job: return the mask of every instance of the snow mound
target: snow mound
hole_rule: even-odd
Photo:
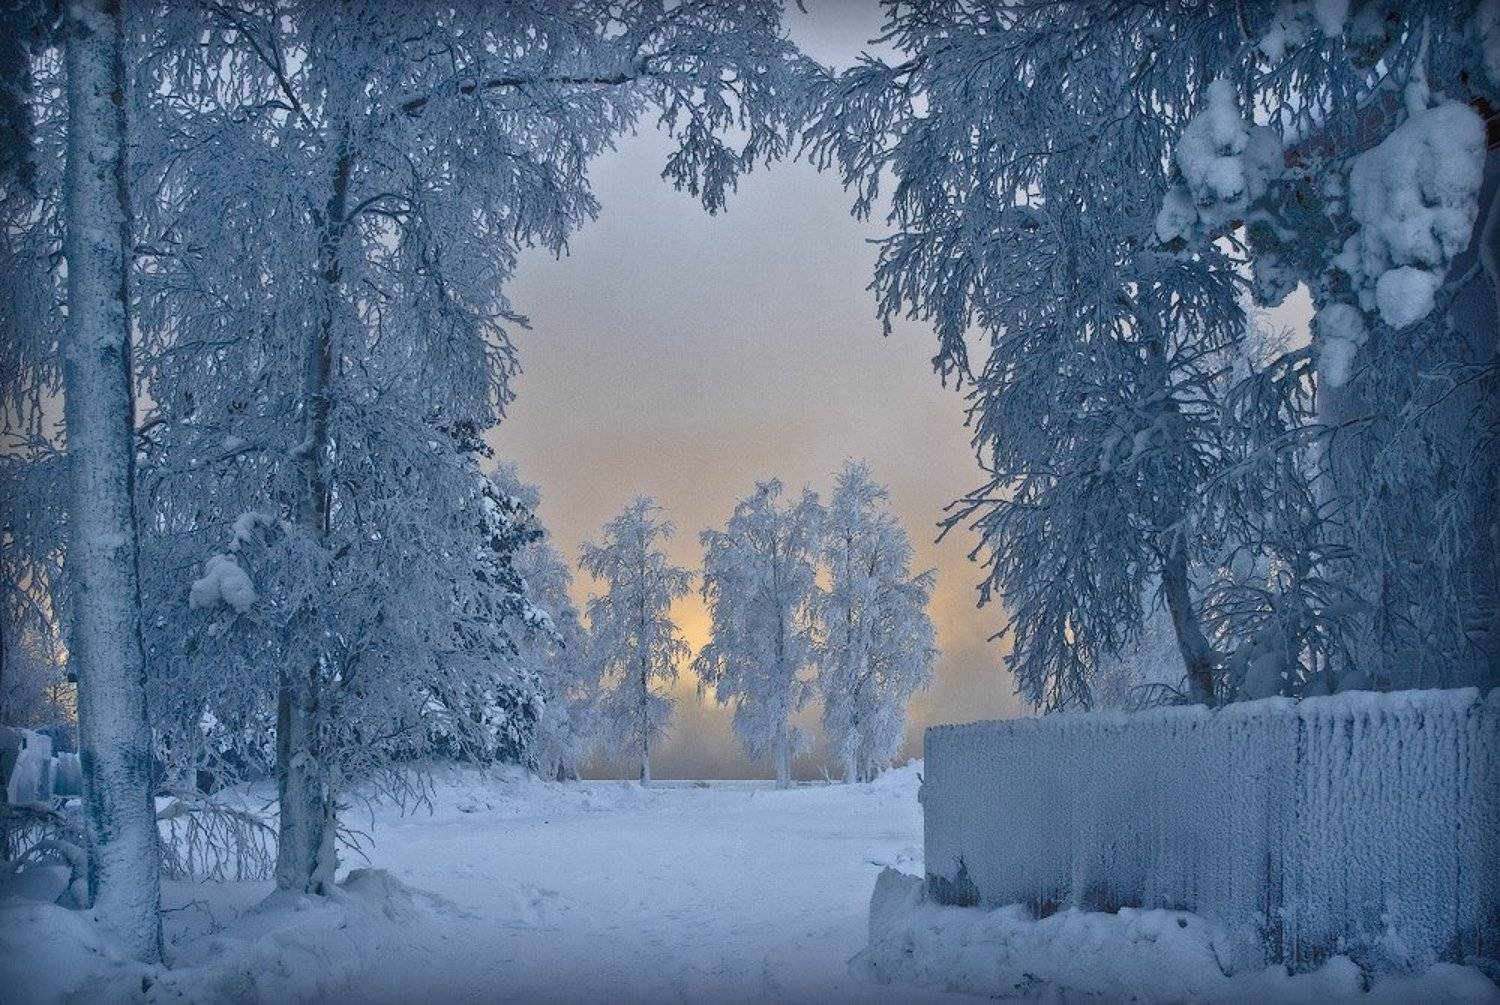
[[[1345,956],[1333,956],[1316,970],[1294,975],[1282,967],[1237,966],[1224,949],[1221,930],[1201,917],[1182,911],[1121,909],[1117,914],[1066,910],[1038,920],[1019,904],[990,910],[941,906],[926,900],[922,880],[888,869],[879,876],[871,903],[869,945],[850,965],[858,973],[881,984],[898,983],[1000,997],[1054,1001],[1080,998],[1151,1003],[1198,1002],[1314,1003],[1319,1002],[1396,1003],[1413,1001],[1500,1002],[1500,989],[1475,968],[1440,964],[1418,975],[1368,975]]]
[[[371,965],[392,953],[409,952],[413,933],[428,927],[435,916],[454,914],[450,905],[435,896],[411,889],[383,870],[356,869],[324,899],[279,891],[205,936],[169,947],[170,967],[147,966],[122,958],[85,914],[52,905],[10,898],[0,903],[0,999],[31,1005],[83,1001],[155,1003],[292,1002],[339,999]]]
[[[407,807],[404,817],[407,821],[429,819],[450,820],[458,816],[494,816],[516,819],[590,813],[613,813],[645,809],[655,804],[660,792],[631,781],[572,783],[562,783],[541,779],[521,767],[509,765],[470,767],[437,764],[429,767],[425,803]],[[386,815],[385,824],[395,823]]]
[[[0,990],[0,1000],[31,1005],[66,1001],[84,991],[108,986],[139,987],[143,979],[149,982],[154,970],[132,962],[115,952],[104,935],[85,913],[34,900],[9,897],[0,901]]]
[[[172,970],[163,971],[150,994],[139,1000],[205,1002],[241,1001],[270,1002],[338,999],[372,963],[407,946],[410,932],[424,925],[430,916],[450,912],[443,900],[412,889],[383,870],[355,869],[323,899],[279,890],[211,936],[183,948]]]
[[[900,799],[916,799],[920,786],[924,764],[922,759],[912,759],[905,765],[887,770],[865,786],[870,793],[885,795]]]

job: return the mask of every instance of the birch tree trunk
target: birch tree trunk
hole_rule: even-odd
[[[276,881],[279,889],[322,895],[333,882],[337,871],[335,775],[322,730],[324,668],[316,657],[285,669],[278,690],[277,766],[279,811]],[[315,541],[323,542],[329,536],[332,494],[328,469],[332,451],[329,418],[334,388],[334,326],[341,290],[341,250],[354,157],[342,142],[333,168],[329,200],[324,212],[318,267],[325,287],[320,322],[310,330],[304,357],[302,470],[296,519]]]
[[[644,655],[641,662],[640,687],[641,745],[640,750],[640,781],[643,786],[651,783],[650,757],[649,676]]]
[[[775,743],[775,752],[774,759],[776,780],[775,784],[777,789],[785,789],[790,787],[790,757],[791,738],[785,720],[778,725]]]
[[[842,753],[844,784],[854,784],[857,780],[857,754],[859,685],[862,668],[856,646],[853,600],[849,599],[845,604],[845,636],[844,675],[845,681],[855,682],[848,698],[851,710],[846,727],[847,731]],[[852,570],[854,564],[852,535],[846,534],[844,538],[844,562],[846,570]]]
[[[152,796],[152,749],[146,702],[144,652],[141,639],[138,546],[134,513],[134,407],[130,356],[129,279],[130,222],[126,162],[126,127],[123,23],[119,0],[69,0],[66,13],[68,129],[65,204],[68,311],[64,351],[65,422],[71,486],[67,562],[72,599],[70,663],[78,682],[79,737],[87,827],[89,894],[92,914],[133,958],[153,963],[161,958],[158,839]]]
[[[1194,703],[1212,706],[1215,702],[1215,674],[1216,656],[1212,646],[1204,634],[1191,602],[1187,559],[1180,542],[1174,542],[1161,570],[1162,586],[1177,642],[1185,664],[1189,694]]]
[[[649,716],[650,700],[650,677],[649,654],[647,643],[646,592],[646,548],[643,540],[640,550],[637,575],[638,611],[637,644],[640,648],[640,700],[641,756],[640,781],[643,786],[651,783],[650,758],[651,725]]]

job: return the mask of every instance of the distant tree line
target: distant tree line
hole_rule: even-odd
[[[700,534],[705,554],[700,590],[710,614],[712,639],[691,662],[701,692],[733,707],[733,728],[752,759],[770,761],[779,787],[790,785],[793,756],[809,747],[809,738],[791,720],[815,698],[822,702],[822,720],[828,743],[848,782],[869,780],[893,761],[904,738],[908,702],[930,682],[937,653],[934,629],[926,611],[934,582],[933,572],[911,573],[912,550],[906,532],[889,508],[887,489],[873,481],[866,464],[850,462],[838,473],[830,505],[825,508],[810,488],[789,500],[779,479],[758,483],[753,493],[737,503],[725,527]],[[692,572],[669,564],[662,544],[674,530],[651,499],[640,498],[605,526],[603,543],[585,545],[582,565],[607,588],[589,604],[590,641],[603,692],[601,738],[618,750],[638,754],[642,781],[650,780],[650,753],[654,740],[667,728],[673,700],[668,691],[690,649],[671,620],[669,607],[691,590]]]

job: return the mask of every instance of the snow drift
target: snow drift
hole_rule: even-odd
[[[934,900],[947,904],[1026,905],[1039,917],[1064,908],[1111,911],[1123,908],[1188,910],[1225,929],[1221,950],[1300,968],[1339,953],[1367,963],[1415,968],[1436,961],[1493,955],[1500,928],[1500,887],[1493,862],[1500,861],[1500,696],[1468,689],[1251,701],[1219,709],[1165,708],[1138,714],[1083,713],[928,729],[923,791],[927,888]]]
[[[1014,1000],[1192,1003],[1403,1005],[1408,1002],[1493,1003],[1500,1001],[1500,990],[1476,967],[1440,963],[1418,974],[1369,972],[1344,955],[1333,956],[1311,971],[1293,974],[1284,966],[1234,960],[1223,929],[1190,912],[1123,908],[1115,914],[1067,909],[1037,920],[1022,904],[981,911],[933,904],[919,879],[888,870],[880,875],[871,904],[869,946],[853,960],[853,970],[879,983],[919,986]]]
[[[406,952],[414,933],[454,913],[447,901],[408,887],[383,870],[356,869],[322,898],[277,891],[257,906],[199,936],[168,947],[169,966],[139,963],[129,958],[85,912],[67,910],[54,904],[16,898],[0,898],[0,1002],[34,1005],[86,1002],[175,1003],[202,1005],[225,1002],[255,1003],[364,1000],[350,990],[367,970],[387,956]],[[195,890],[214,900],[231,887],[217,886]],[[175,919],[169,930],[183,924]]]

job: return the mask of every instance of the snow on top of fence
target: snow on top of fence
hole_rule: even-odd
[[[1214,708],[1201,705],[1165,705],[1134,712],[1118,710],[1064,711],[1041,715],[927,726],[926,735],[989,729],[1055,729],[1068,724],[1125,726],[1160,720],[1171,721],[1189,719],[1252,719],[1294,711],[1304,717],[1337,715],[1353,713],[1386,714],[1427,709],[1458,709],[1481,703],[1500,710],[1500,687],[1482,695],[1479,688],[1470,688],[1407,690],[1387,692],[1351,691],[1299,699],[1278,697],[1231,703]]]

